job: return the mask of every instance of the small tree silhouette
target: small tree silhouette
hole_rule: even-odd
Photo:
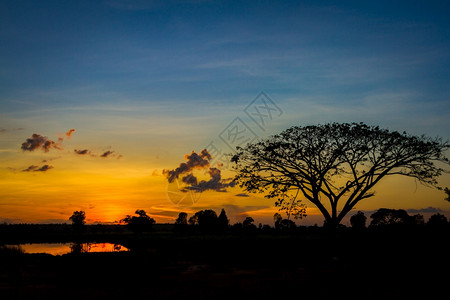
[[[177,219],[175,220],[175,224],[174,231],[178,233],[184,233],[187,229],[187,223],[188,225],[187,217],[187,213],[183,212],[180,212]]]
[[[251,217],[246,217],[246,218],[243,222],[243,226],[245,227],[256,226],[252,223],[254,223],[254,219]]]
[[[353,229],[358,230],[362,230],[366,228],[366,222],[367,218],[364,214],[363,212],[359,211],[354,215],[350,218],[350,222]]]
[[[418,214],[411,216],[409,219],[409,223],[412,225],[417,225],[421,226],[425,224],[424,218],[423,215],[419,214]]]
[[[83,231],[84,229],[85,222],[86,216],[84,211],[75,211],[69,219],[72,223],[74,229],[79,232]]]
[[[273,217],[274,219],[274,223],[275,229],[279,229],[280,227],[280,222],[281,222],[283,218],[282,217],[279,213],[275,213]]]
[[[375,226],[398,225],[406,225],[410,223],[410,217],[406,211],[402,209],[397,209],[399,210],[394,209],[380,208],[374,213],[370,216],[372,219],[370,226]]]
[[[291,220],[287,219],[283,219],[281,215],[279,213],[275,213],[274,215],[275,229],[280,230],[286,231],[289,230],[296,228],[296,223]]]
[[[183,212],[180,212],[177,219],[176,218],[175,225],[187,225],[187,213]]]
[[[191,225],[198,225],[198,227],[201,231],[206,232],[213,232],[217,231],[218,225],[218,218],[216,212],[212,210],[208,209],[204,210],[202,210],[197,212],[189,219],[188,223]]]
[[[254,225],[255,220],[251,217],[246,217],[242,223],[242,228],[245,233],[252,233],[256,232],[257,228],[256,225]]]
[[[447,216],[437,213],[431,216],[426,225],[432,228],[442,228],[448,224],[448,221],[446,217]]]
[[[146,231],[150,231],[152,227],[152,225],[156,223],[154,219],[147,215],[148,214],[144,211],[146,210],[139,210],[139,209],[134,212],[139,216],[133,216],[127,215],[123,220],[122,218],[121,222],[127,224],[132,231],[140,233],[141,232]]]
[[[224,231],[228,229],[229,225],[229,220],[224,209],[222,209],[221,212],[218,217],[217,223],[220,230]]]
[[[190,225],[198,225],[198,216],[199,215],[195,214],[189,218],[188,223]]]

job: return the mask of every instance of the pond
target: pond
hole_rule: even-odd
[[[29,244],[10,245],[8,246],[15,247],[19,246],[21,250],[25,253],[45,253],[53,255],[61,255],[69,253],[80,253],[103,252],[116,252],[129,251],[129,249],[119,244],[107,243],[33,243]]]

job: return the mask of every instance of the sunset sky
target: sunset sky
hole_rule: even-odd
[[[55,223],[66,222],[74,210],[85,210],[88,223],[117,221],[139,209],[144,209],[159,222],[173,222],[181,210],[191,214],[201,209],[225,209],[233,224],[250,215],[258,222],[273,224],[274,204],[260,195],[246,195],[237,187],[224,187],[222,191],[208,190],[201,193],[177,193],[177,186],[168,183],[165,170],[173,170],[186,160],[184,155],[215,147],[223,153],[230,152],[225,135],[232,126],[244,126],[253,138],[264,138],[295,125],[308,125],[332,122],[360,122],[415,134],[450,139],[450,6],[446,1],[319,1],[266,1],[107,1],[11,1],[0,1],[0,222],[26,222]],[[412,214],[420,213],[426,216],[438,212],[450,218],[450,205],[443,192],[424,187],[411,178],[387,178],[376,189],[376,196],[361,202],[355,208],[369,213],[381,207],[406,209]],[[311,203],[306,202],[309,216],[297,224],[322,224],[323,220]],[[272,114],[263,120],[251,117],[252,108],[267,104]],[[450,174],[440,177],[441,186],[450,186]],[[221,170],[222,178],[233,177],[225,164]],[[198,178],[208,180],[209,174],[197,169]],[[185,196],[181,206],[175,203]]]

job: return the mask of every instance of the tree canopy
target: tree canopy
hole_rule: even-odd
[[[382,178],[393,175],[401,175],[414,178],[423,184],[439,188],[437,178],[446,170],[442,168],[450,163],[443,153],[450,148],[449,142],[438,138],[431,138],[424,136],[415,136],[361,123],[330,123],[330,124],[310,126],[295,126],[271,137],[243,147],[237,147],[237,153],[232,157],[237,173],[235,179],[246,192],[265,192],[267,197],[275,199],[275,205],[285,209],[292,209],[300,205],[299,196],[303,196],[317,207],[324,216],[326,224],[336,228],[343,218],[359,201],[374,196],[374,187]],[[301,206],[297,216],[302,217],[305,212]]]
[[[68,219],[73,222],[72,223],[72,224],[77,227],[83,226],[86,222],[85,223],[86,216],[84,211],[74,211],[70,218]]]
[[[183,212],[180,212],[177,219],[176,218],[175,225],[187,225],[187,213]]]
[[[224,209],[222,209],[220,214],[219,214],[217,222],[218,222],[218,225],[222,230],[226,230],[228,228],[229,224],[229,220]]]
[[[143,210],[139,210],[139,209],[135,211],[136,216],[127,215],[124,219],[120,220],[129,226],[132,231],[139,232],[146,231],[151,229],[152,225],[156,223],[154,219],[147,215],[147,213]]]
[[[380,208],[374,213],[370,216],[372,220],[369,226],[377,226],[398,225],[408,225],[412,220],[406,211],[402,209],[394,209]]]
[[[351,227],[357,230],[361,230],[365,228],[366,226],[366,222],[367,218],[362,211],[358,211],[357,214],[353,215],[350,219]]]

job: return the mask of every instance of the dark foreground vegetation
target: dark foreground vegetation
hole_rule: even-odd
[[[83,231],[72,225],[19,225],[0,225],[0,237],[3,244],[15,244],[31,242],[56,242],[81,241],[119,243],[132,250],[128,252],[67,254],[60,256],[44,254],[24,254],[17,248],[0,247],[0,299],[105,299],[128,299],[132,298],[157,299],[282,299],[289,296],[301,299],[311,298],[338,297],[365,299],[381,299],[413,297],[417,299],[446,295],[449,263],[448,252],[448,224],[439,226],[388,224],[366,228],[340,228],[333,232],[321,227],[274,228],[270,227],[242,227],[219,232],[206,232],[197,225],[154,224],[150,229],[137,232],[124,225],[83,225]]]

